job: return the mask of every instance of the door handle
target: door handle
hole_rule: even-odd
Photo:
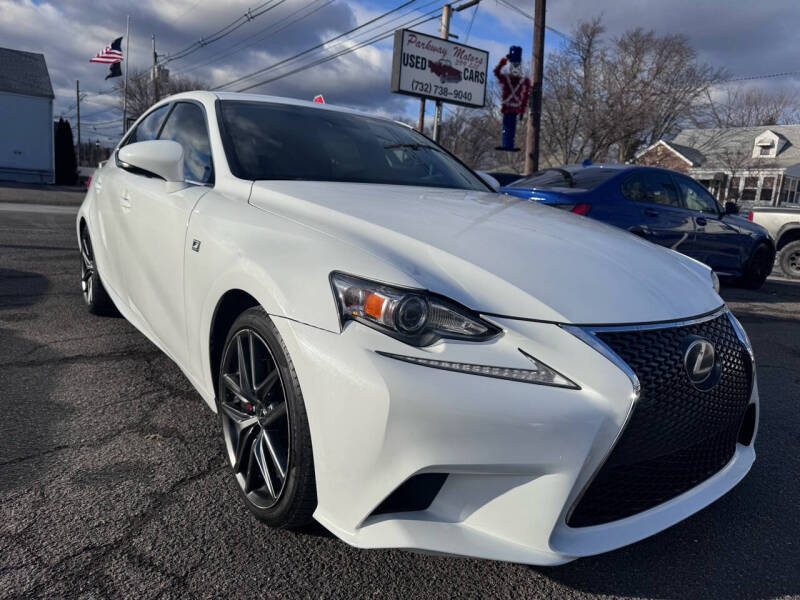
[[[696,220],[697,225],[702,226],[703,226],[707,225],[707,221],[706,218],[702,217],[697,217]]]
[[[648,208],[644,210],[644,214],[647,216],[652,217],[658,217],[660,212],[654,209]]]
[[[130,199],[129,195],[127,191],[124,191],[120,197],[120,205],[125,209],[130,209],[132,205]]]

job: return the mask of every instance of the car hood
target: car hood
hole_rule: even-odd
[[[767,236],[768,232],[764,227],[750,221],[745,217],[738,215],[726,215],[722,217],[722,221],[731,225],[737,228],[743,232],[749,233],[758,236]]]
[[[402,186],[319,182],[269,181],[254,183],[249,202],[258,208],[281,215],[358,247],[407,274],[418,285],[447,296],[479,312],[522,318],[571,323],[637,323],[677,319],[707,313],[723,303],[713,290],[707,268],[693,260],[596,221],[506,195],[460,190]],[[331,270],[348,268],[335,262],[335,257],[319,256],[331,264]]]

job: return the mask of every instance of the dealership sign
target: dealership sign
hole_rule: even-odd
[[[409,30],[399,30],[395,32],[391,90],[400,93],[473,107],[481,107],[485,106],[486,87],[488,76],[488,52],[475,48]]]

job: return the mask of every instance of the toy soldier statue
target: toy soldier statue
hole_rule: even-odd
[[[523,113],[527,105],[531,84],[528,77],[523,77],[521,64],[522,48],[518,46],[511,46],[508,55],[502,58],[493,71],[502,86],[502,107],[501,111],[503,115],[502,145],[497,147],[496,150],[513,151],[520,151],[514,145],[514,141],[518,116]],[[508,63],[509,69],[504,72],[503,67]]]

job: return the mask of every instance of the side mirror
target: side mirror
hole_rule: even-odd
[[[739,209],[738,205],[734,202],[729,201],[725,203],[724,212],[727,216],[727,214],[735,215],[739,213]]]
[[[483,181],[492,188],[494,192],[498,192],[501,186],[499,182],[494,177],[483,171],[475,171]]]
[[[158,177],[167,182],[167,191],[172,192],[185,187],[184,176],[184,154],[182,146],[176,142],[167,140],[152,140],[129,144],[120,149],[117,153],[117,164],[122,168],[142,171],[149,175]]]

